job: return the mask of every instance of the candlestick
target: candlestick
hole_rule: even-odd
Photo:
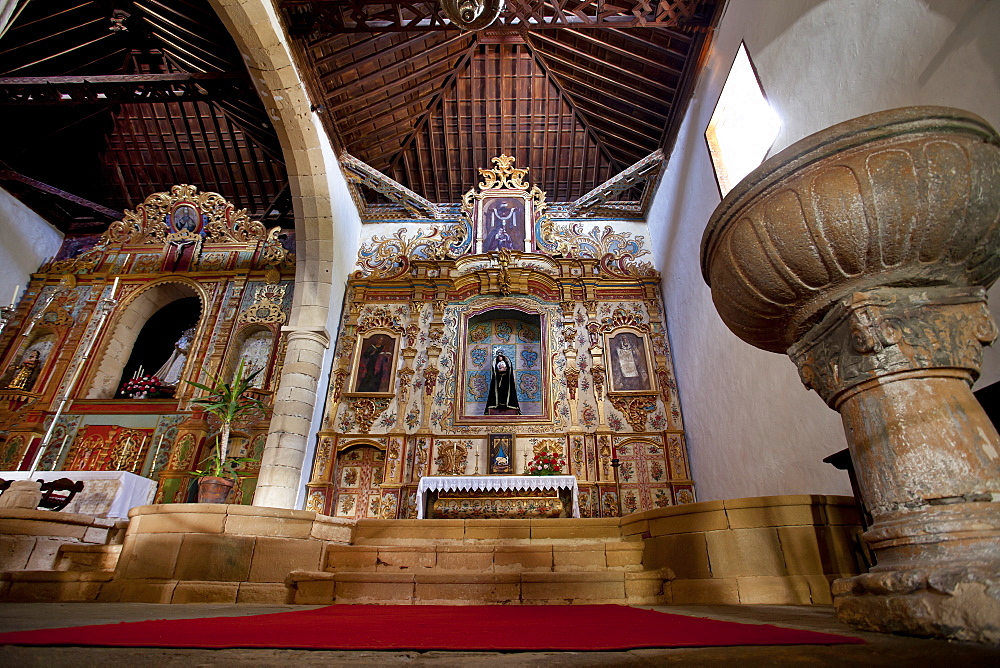
[[[153,455],[150,466],[150,476],[154,471],[158,454],[162,446],[165,436],[165,432],[161,434],[161,438],[158,443]]]

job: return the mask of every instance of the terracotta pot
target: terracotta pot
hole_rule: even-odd
[[[204,476],[198,479],[198,503],[226,503],[229,496],[235,484],[233,480],[226,478],[211,476]]]
[[[850,294],[877,286],[914,287],[940,285],[989,287],[1000,273],[1000,257],[990,251],[1000,239],[997,212],[1000,207],[1000,137],[984,120],[968,112],[944,107],[909,107],[866,115],[831,127],[800,140],[761,164],[729,193],[712,215],[702,239],[701,260],[703,274],[722,319],[736,335],[758,348],[783,353],[817,322],[833,303]]]

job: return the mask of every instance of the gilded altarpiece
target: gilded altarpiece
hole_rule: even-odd
[[[279,228],[268,229],[216,193],[202,192],[190,185],[176,185],[168,192],[153,193],[100,236],[67,237],[59,255],[36,271],[0,338],[0,470],[30,467],[37,457],[39,470],[126,470],[158,481],[156,503],[187,502],[192,475],[219,426],[191,407],[199,391],[185,381],[210,383],[209,373],[228,378],[240,361],[258,370],[255,393],[269,406],[285,354],[281,328],[290,313],[294,279],[294,239]],[[124,395],[120,390],[128,362],[143,358],[141,331],[156,312],[182,299],[190,303],[190,328],[167,346],[175,348],[160,371],[146,367],[143,373],[172,375],[171,384],[152,396]],[[235,425],[230,450],[233,455],[254,459],[239,472],[240,484],[231,502],[251,503],[269,420],[269,410]]]
[[[416,518],[416,488],[421,477],[431,475],[487,475],[490,471],[491,435],[512,434],[509,474],[522,474],[536,452],[558,452],[579,482],[581,515],[585,517],[611,516],[695,501],[660,294],[658,272],[636,259],[647,254],[642,236],[617,230],[614,219],[583,232],[595,219],[571,216],[571,207],[547,205],[544,192],[527,182],[527,170],[513,167],[514,159],[501,155],[490,169],[481,169],[482,183],[467,194],[453,223],[400,220],[393,234],[374,237],[360,249],[359,270],[349,279],[347,304],[336,345],[326,415],[317,442],[306,508],[334,516],[371,517],[377,505],[381,518]],[[342,500],[354,494],[343,477],[348,468],[342,453],[365,447],[384,453],[380,503],[345,511]],[[365,397],[352,390],[371,369],[359,362],[374,332],[398,341],[390,391]],[[509,361],[520,407],[492,413],[485,410],[498,351]],[[526,230],[511,234],[496,230],[509,212],[487,220],[484,196],[528,203],[517,222]],[[620,227],[643,229],[633,220]]]

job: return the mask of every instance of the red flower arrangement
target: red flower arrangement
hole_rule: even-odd
[[[145,375],[141,376],[137,375],[123,383],[119,391],[122,396],[128,396],[134,399],[152,397],[156,395],[160,390],[162,386],[162,382],[158,377],[151,375]]]
[[[562,469],[566,464],[565,460],[561,459],[560,455],[554,452],[543,451],[536,454],[528,465],[527,470],[527,475],[557,475],[562,473]]]

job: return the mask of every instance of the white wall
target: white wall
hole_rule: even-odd
[[[57,254],[63,239],[62,233],[6,191],[0,188],[0,273],[0,305],[7,305],[11,303],[11,297],[16,286],[20,286],[22,294],[26,288],[32,274],[43,261]]]
[[[787,357],[757,350],[732,335],[717,315],[699,268],[699,249],[704,227],[720,200],[703,135],[741,39],[745,41],[767,97],[784,124],[771,153],[832,124],[874,111],[910,105],[934,104],[968,109],[1000,129],[1000,1],[980,0],[737,0],[728,5],[648,219],[656,266],[664,273],[663,290],[694,477],[700,500],[797,493],[851,493],[846,475],[821,462],[823,457],[847,446],[838,415],[800,384],[795,367]],[[1000,350],[989,350],[979,386],[1000,380]],[[1000,316],[1000,287],[990,291],[994,316]]]

